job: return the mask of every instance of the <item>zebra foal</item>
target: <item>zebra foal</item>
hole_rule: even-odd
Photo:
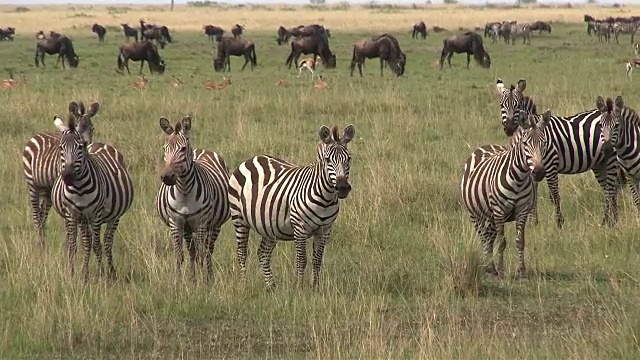
[[[60,146],[60,133],[42,132],[34,135],[27,143],[23,151],[23,169],[28,191],[33,222],[37,233],[39,244],[44,247],[45,227],[47,217],[52,205],[51,194],[53,186],[59,174]],[[94,102],[86,112],[83,102],[71,101],[68,106],[69,113],[74,116],[79,125],[88,130],[88,141],[92,142],[93,130],[92,118],[98,113],[100,103]]]
[[[351,190],[349,179],[351,155],[346,145],[355,137],[355,129],[353,125],[346,126],[341,138],[336,125],[331,129],[323,125],[318,132],[320,140],[317,146],[317,160],[315,164],[300,167],[283,160],[267,155],[255,156],[242,163],[231,175],[229,182],[229,198],[231,210],[231,216],[235,229],[237,244],[237,257],[241,273],[245,275],[249,231],[253,228],[262,238],[258,252],[259,260],[267,288],[272,289],[274,284],[270,261],[277,240],[294,240],[296,250],[296,264],[298,281],[302,280],[307,263],[306,250],[306,240],[313,236],[312,285],[317,289],[324,249],[339,211],[339,200],[347,198]]]
[[[506,248],[506,239],[504,233],[504,223],[516,221],[516,245],[519,257],[518,277],[526,277],[524,255],[526,222],[530,212],[536,207],[537,187],[533,185],[544,178],[545,172],[543,162],[547,149],[547,137],[544,130],[549,121],[551,112],[547,110],[542,116],[520,113],[517,120],[524,127],[510,148],[497,145],[486,145],[475,150],[466,161],[461,186],[464,202],[476,231],[480,237],[487,256],[491,259],[486,269],[491,275],[502,276],[504,265],[503,255]],[[493,260],[493,248],[496,237],[498,241],[498,264],[497,270]]]
[[[167,118],[160,118],[160,127],[167,136],[163,148],[165,165],[160,176],[162,181],[156,197],[157,212],[163,221],[170,229],[176,257],[176,269],[179,271],[184,261],[182,243],[184,239],[190,255],[192,275],[195,275],[195,263],[203,261],[198,247],[202,244],[204,248],[208,278],[212,275],[212,255],[216,241],[222,226],[229,218],[228,190],[228,170],[224,159],[218,154],[212,151],[192,147],[189,136],[192,125],[190,117],[186,116],[172,127]]]
[[[89,144],[91,137],[91,128],[86,122],[76,121],[74,114],[69,114],[66,124],[57,116],[54,123],[61,133],[58,150],[60,172],[56,179],[52,191],[53,206],[57,213],[62,216],[65,222],[68,250],[69,269],[72,276],[74,272],[74,258],[76,250],[76,234],[79,227],[82,240],[83,256],[83,280],[88,281],[89,272],[88,265],[92,247],[96,256],[100,274],[103,274],[102,259],[102,248],[100,236],[101,225],[106,224],[104,239],[108,270],[108,274],[112,279],[116,275],[112,257],[113,239],[121,217],[131,206],[134,194],[133,185],[122,156],[113,146],[100,143]]]
[[[557,227],[562,228],[564,220],[560,205],[560,196],[558,182],[558,174],[578,174],[591,170],[595,175],[597,181],[604,191],[606,203],[604,213],[603,224],[611,226],[617,221],[617,188],[616,183],[618,176],[612,140],[615,136],[616,116],[613,107],[613,101],[609,98],[605,101],[602,97],[598,96],[595,109],[564,117],[551,116],[548,125],[543,127],[548,139],[547,144],[548,148],[544,159],[544,166],[546,170],[546,178],[549,189],[549,194],[554,205]],[[515,122],[508,122],[503,125],[506,134],[514,134],[518,129],[519,124]]]

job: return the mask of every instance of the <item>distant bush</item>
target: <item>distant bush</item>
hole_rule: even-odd
[[[187,6],[190,7],[215,7],[219,5],[220,4],[216,1],[213,1],[206,0],[202,1],[191,1],[187,2]]]
[[[66,17],[73,18],[92,18],[96,16],[92,15],[82,12],[79,13],[77,13],[70,15],[69,15]]]
[[[108,13],[113,14],[123,14],[128,12],[132,9],[129,7],[121,7],[109,6],[105,9],[107,9]]]
[[[457,4],[458,2],[458,0],[444,0],[442,1],[446,4],[452,5],[453,4]]]
[[[14,12],[19,13],[23,13],[28,12],[31,10],[27,7],[23,6],[20,6],[15,8]]]

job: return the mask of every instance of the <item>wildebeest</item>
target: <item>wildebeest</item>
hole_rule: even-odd
[[[386,37],[394,44],[396,52],[399,56],[400,75],[403,75],[405,71],[406,61],[407,60],[406,55],[401,48],[397,39],[392,35],[388,33],[384,33],[377,36],[371,38],[372,41],[378,41],[381,37]],[[366,58],[361,62],[364,68]],[[385,64],[387,63],[382,63]]]
[[[539,33],[541,33],[545,31],[549,33],[551,33],[551,26],[549,23],[541,21],[537,21],[531,24],[531,30],[534,31],[539,31]]]
[[[3,41],[8,40],[12,41],[14,40],[13,37],[15,34],[15,28],[11,27],[8,27],[4,29],[0,28],[0,41]]]
[[[427,29],[426,24],[422,21],[413,24],[412,34],[412,38],[418,38],[419,34],[423,39],[426,39],[427,33]]]
[[[250,61],[251,65],[251,69],[253,72],[254,67],[257,66],[257,58],[255,48],[255,44],[252,42],[247,40],[228,37],[222,37],[218,43],[218,50],[217,57],[213,60],[214,70],[217,72],[223,71],[228,68],[228,71],[231,71],[230,64],[230,56],[244,56],[245,62],[241,70],[242,72]]]
[[[154,26],[150,24],[146,24],[143,19],[141,19],[139,20],[140,28],[139,26],[140,36],[140,40],[145,40],[145,38],[144,34],[146,30],[154,28]]]
[[[58,38],[62,37],[62,34],[54,31],[50,31],[49,33],[49,37],[52,38]]]
[[[317,24],[313,24],[301,27],[298,27],[293,34],[294,37],[307,37],[316,35],[320,35],[326,37],[327,39],[330,38],[330,33],[328,29],[321,25]]]
[[[126,43],[120,46],[117,62],[118,68],[120,72],[123,72],[123,68],[126,68],[129,75],[130,75],[128,64],[128,60],[137,61],[141,61],[140,74],[142,74],[142,70],[144,65],[144,61],[147,61],[151,73],[163,74],[165,70],[165,64],[160,55],[157,46],[150,41],[146,40],[144,41],[130,43]]]
[[[94,23],[91,30],[92,30],[92,32],[98,35],[98,38],[99,42],[104,42],[104,38],[107,32],[105,27],[99,24],[95,23]]]
[[[245,30],[245,28],[243,24],[236,24],[232,27],[231,31],[233,38],[237,38],[241,36],[243,34],[243,30]]]
[[[75,52],[72,42],[67,36],[58,36],[60,37],[43,38],[45,37],[39,38],[36,43],[36,50],[34,60],[36,67],[39,67],[40,61],[45,68],[44,58],[45,54],[53,55],[54,54],[58,54],[56,65],[56,67],[62,58],[62,67],[65,68],[65,58],[71,68],[77,68],[79,63],[79,58]]]
[[[592,34],[593,33],[595,33],[595,29],[596,19],[590,15],[586,14],[584,16],[584,22],[588,23],[587,24],[587,33],[590,37]]]
[[[131,27],[127,24],[121,24],[122,28],[123,28],[123,32],[128,42],[131,37],[135,38],[136,43],[138,40],[138,33],[137,29]]]
[[[440,70],[442,70],[445,58],[446,58],[451,69],[451,59],[454,53],[467,53],[467,69],[469,67],[471,56],[472,54],[478,64],[485,68],[489,68],[491,63],[490,57],[483,46],[483,41],[481,36],[474,32],[468,32],[463,34],[450,36],[443,40],[443,47],[439,64]]]
[[[285,63],[290,69],[292,64],[295,64],[296,68],[298,67],[298,60],[301,54],[318,56],[319,55],[325,68],[336,68],[336,54],[330,51],[328,39],[325,35],[316,34],[312,36],[307,36],[291,41],[291,51]]]
[[[368,39],[364,39],[358,42],[353,45],[352,59],[350,69],[351,77],[357,64],[360,75],[363,76],[362,71],[362,66],[365,59],[380,58],[380,68],[381,76],[383,76],[383,68],[385,60],[390,65],[397,77],[401,75],[400,55],[397,50],[396,45],[387,36],[377,37],[377,40]]]
[[[152,28],[147,28],[141,35],[141,40],[155,40],[158,45],[159,45],[161,49],[164,49],[165,45],[166,45],[165,38],[158,27],[150,27]]]
[[[210,41],[214,41],[214,38],[217,38],[218,42],[224,35],[224,30],[220,27],[212,25],[204,25],[203,28],[204,32],[208,37]]]

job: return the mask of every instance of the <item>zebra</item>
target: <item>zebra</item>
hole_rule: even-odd
[[[516,37],[521,36],[523,39],[523,45],[527,43],[530,45],[530,39],[532,30],[531,29],[531,24],[518,24],[514,22],[511,24],[510,37],[512,45],[515,45],[515,41]]]
[[[469,212],[471,220],[484,246],[486,255],[491,259],[486,269],[488,273],[497,276],[502,276],[504,265],[503,256],[506,245],[506,239],[504,233],[504,223],[516,221],[516,245],[519,257],[518,277],[527,277],[524,258],[524,236],[527,219],[530,213],[536,207],[537,189],[533,184],[542,180],[545,174],[543,160],[549,148],[547,134],[544,130],[549,123],[551,111],[547,110],[542,116],[520,113],[517,120],[522,123],[528,123],[527,129],[521,130],[520,135],[513,145],[507,148],[497,145],[486,145],[475,150],[465,163],[464,172],[461,183],[461,190],[466,208]],[[498,264],[497,270],[493,260],[493,247],[496,237],[498,241]]]
[[[524,98],[523,93],[527,85],[525,79],[519,79],[517,86],[511,85],[509,89],[505,89],[503,81],[499,78],[496,83],[496,89],[500,97],[499,102],[501,119],[503,126],[508,121],[517,118],[518,113],[522,107]]]
[[[302,280],[306,266],[306,240],[313,236],[312,285],[317,290],[324,249],[339,211],[339,200],[345,199],[351,191],[349,180],[351,156],[347,145],[355,136],[355,125],[347,125],[340,139],[337,125],[331,129],[323,125],[319,131],[320,141],[317,146],[317,163],[306,166],[298,166],[283,160],[267,155],[255,156],[242,163],[231,175],[229,182],[229,198],[231,210],[231,218],[235,228],[237,244],[237,257],[241,273],[245,275],[249,230],[254,229],[262,238],[258,252],[259,259],[267,289],[273,289],[274,283],[270,262],[272,253],[277,240],[294,240],[296,250],[296,264],[298,281]]]
[[[616,152],[617,160],[621,170],[621,186],[626,180],[626,174],[632,179],[628,181],[634,204],[640,211],[640,191],[639,187],[640,181],[640,148],[639,144],[640,136],[640,116],[635,110],[625,105],[622,96],[618,96],[615,101],[615,108],[618,124],[616,134],[617,138],[614,144]]]
[[[91,249],[95,252],[100,273],[103,274],[102,259],[102,247],[100,237],[101,224],[106,224],[104,239],[108,270],[108,275],[114,279],[116,274],[112,258],[113,239],[121,217],[131,206],[134,194],[134,188],[122,154],[110,145],[99,143],[88,144],[91,140],[91,129],[86,122],[76,121],[74,114],[69,114],[66,124],[56,115],[54,123],[61,133],[59,144],[59,161],[60,171],[52,190],[52,201],[54,209],[65,220],[68,250],[69,271],[72,277],[74,272],[74,258],[76,250],[76,234],[79,226],[84,254],[83,269],[84,282],[88,280],[89,273],[88,266]]]
[[[631,43],[633,44],[634,40],[634,36],[637,30],[640,25],[640,21],[636,21],[632,22],[615,22],[612,28],[614,37],[616,44],[620,44],[618,38],[620,34],[631,34]]]
[[[222,226],[229,218],[228,188],[228,168],[223,158],[218,154],[209,150],[192,148],[190,138],[192,123],[190,116],[186,116],[172,127],[168,119],[160,117],[160,127],[167,136],[163,147],[165,164],[160,176],[162,181],[156,197],[157,213],[165,224],[170,227],[176,258],[176,267],[179,272],[184,260],[182,245],[183,237],[189,251],[192,275],[195,275],[195,261],[201,262],[202,256],[198,257],[200,243],[206,247],[205,257],[208,277],[212,276],[212,255],[216,241]],[[192,239],[195,231],[196,238]]]
[[[59,149],[60,135],[56,133],[42,132],[34,135],[27,143],[23,151],[23,169],[28,190],[33,222],[36,230],[40,246],[44,247],[45,225],[51,206],[51,192],[55,181],[58,176],[60,155]],[[68,106],[69,113],[74,115],[78,123],[88,130],[88,141],[92,142],[93,130],[93,118],[99,110],[99,103],[93,103],[87,112],[82,102],[71,101]]]
[[[596,22],[595,25],[594,30],[595,28],[594,33],[598,36],[599,42],[610,42],[611,35],[614,31],[614,29],[611,23],[605,22]]]
[[[617,192],[616,181],[618,176],[612,140],[615,136],[616,116],[613,106],[613,102],[609,97],[606,101],[600,95],[596,100],[596,109],[582,112],[574,115],[561,117],[551,116],[548,126],[544,128],[549,140],[548,147],[544,161],[544,166],[546,170],[546,178],[549,189],[550,197],[554,204],[557,228],[563,228],[564,218],[560,206],[560,197],[558,183],[558,174],[577,174],[592,170],[599,184],[605,192],[606,202],[603,224],[611,226],[617,221]],[[516,133],[518,123],[509,121],[505,125],[505,133]]]
[[[516,25],[518,21],[503,21],[501,24],[500,29],[498,35],[503,37],[504,40],[507,45],[509,43],[512,36],[512,26]]]

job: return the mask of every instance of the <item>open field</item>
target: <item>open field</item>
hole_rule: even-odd
[[[603,44],[587,36],[581,18],[585,8],[545,10],[478,11],[475,16],[453,9],[373,13],[364,10],[264,12],[247,9],[218,10],[179,8],[173,13],[136,9],[108,20],[106,13],[86,8],[39,11],[25,13],[4,15],[1,26],[14,25],[19,33],[14,42],[0,42],[0,64],[28,77],[28,86],[0,92],[0,189],[4,211],[0,228],[0,358],[375,358],[476,359],[480,358],[637,359],[640,355],[640,243],[637,237],[640,220],[626,189],[621,195],[619,224],[613,229],[599,227],[605,198],[591,173],[559,178],[566,226],[557,231],[546,185],[540,186],[539,225],[528,225],[526,250],[529,280],[513,281],[516,265],[513,225],[507,226],[507,279],[498,281],[476,276],[481,250],[461,201],[459,184],[465,159],[477,145],[506,142],[493,89],[497,76],[509,84],[526,77],[528,94],[535,95],[539,108],[564,116],[595,107],[596,96],[623,96],[630,106],[640,109],[639,83],[626,80],[623,64],[632,54],[628,36],[622,35],[621,45]],[[251,236],[247,280],[242,282],[237,271],[233,225],[226,223],[214,249],[215,283],[175,278],[175,259],[168,232],[154,212],[163,138],[158,122],[160,115],[175,120],[188,112],[193,118],[194,145],[222,153],[231,169],[253,154],[268,153],[303,165],[314,160],[319,126],[355,124],[356,138],[352,143],[351,195],[344,201],[325,255],[319,293],[310,290],[310,268],[305,289],[295,289],[294,245],[280,242],[272,259],[278,289],[267,293],[256,260],[257,237]],[[21,153],[28,138],[36,131],[54,131],[53,114],[65,114],[69,100],[100,101],[94,139],[114,144],[125,155],[137,190],[132,208],[122,219],[115,241],[114,258],[119,277],[113,284],[93,276],[88,287],[79,278],[67,279],[63,223],[54,211],[50,213],[46,250],[37,247],[22,174]],[[435,70],[444,35],[429,35],[425,41],[410,39],[410,23],[422,17],[431,27],[438,17],[442,26],[479,26],[490,20],[551,18],[552,10],[576,24],[554,24],[552,34],[534,35],[529,46],[484,43],[492,58],[492,69],[464,68],[464,55],[453,55],[453,70]],[[168,25],[177,41],[161,51],[168,67],[165,76],[151,76],[147,90],[131,89],[135,76],[122,76],[115,72],[117,49],[124,39],[119,32],[109,31],[105,45],[99,44],[86,25],[97,21],[112,25],[127,21],[133,25],[139,18]],[[338,57],[336,70],[319,70],[332,87],[316,92],[308,79],[283,66],[290,47],[275,45],[276,26],[319,21],[334,31],[330,45]],[[222,91],[204,91],[204,81],[222,79],[212,68],[213,47],[199,29],[208,22],[228,26],[243,21],[247,27],[245,37],[257,43],[258,69],[239,72],[243,60],[232,58],[231,86]],[[395,31],[408,58],[405,77],[379,76],[378,60],[368,61],[364,78],[348,76],[352,42],[388,30]],[[33,67],[34,41],[32,30],[62,30],[72,36],[81,67],[73,70],[54,68],[54,57],[46,57],[47,69]],[[617,9],[586,9],[596,17],[616,14]],[[186,85],[174,89],[172,74],[182,79]],[[290,87],[273,86],[282,77]],[[378,25],[377,18],[387,19],[389,26]],[[132,75],[140,65],[131,63]]]

